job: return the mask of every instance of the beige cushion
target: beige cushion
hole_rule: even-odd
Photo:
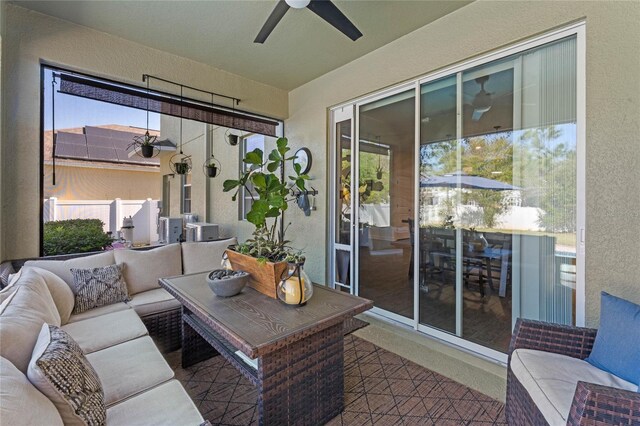
[[[636,391],[638,386],[597,368],[582,360],[562,355],[540,351],[525,349],[518,349],[513,352],[510,365],[514,374],[526,389],[547,421],[551,425],[562,425],[566,424],[567,419],[578,381],[582,381],[627,390]]]
[[[133,309],[129,309],[99,316],[67,324],[62,327],[78,344],[85,354],[91,353],[118,344],[144,336],[148,334],[147,330],[143,323]]]
[[[181,306],[180,302],[165,290],[161,288],[154,289],[135,294],[128,303],[135,310],[138,315],[143,316],[156,313],[163,312],[174,309],[179,309]]]
[[[220,241],[183,243],[181,247],[182,249],[182,257],[184,274],[188,274],[209,271],[220,268],[221,264],[222,256],[227,247],[238,243],[235,237],[229,239]]]
[[[181,385],[176,379],[170,381],[111,407],[107,411],[107,424],[113,426],[180,425],[200,425],[204,420],[196,407]]]
[[[6,287],[0,291],[0,304],[1,306],[4,302],[12,294],[16,287],[14,285],[10,284],[10,285]]]
[[[107,252],[61,261],[63,260],[30,260],[26,262],[24,266],[33,266],[48,270],[59,276],[68,284],[70,288],[73,288],[73,279],[70,270],[72,268],[93,268],[111,265],[115,263],[113,251],[105,251]]]
[[[159,288],[158,282],[159,278],[181,275],[182,271],[180,244],[171,244],[166,246],[146,251],[126,250],[114,250],[116,263],[125,263],[124,276],[128,286],[130,295],[153,289]]]
[[[0,357],[0,375],[1,379],[0,392],[0,421],[3,425],[22,426],[43,425],[62,426],[63,422],[54,404],[34,386],[30,383],[26,376],[9,361]]]
[[[62,324],[66,324],[68,321],[74,306],[74,295],[71,289],[64,280],[52,272],[38,267],[25,267],[20,270],[31,269],[42,276],[47,286],[60,315]]]
[[[73,323],[78,321],[82,321],[87,319],[96,317],[114,312],[122,311],[131,309],[131,307],[125,303],[121,302],[89,310],[77,315],[72,315],[69,319],[68,323]]]
[[[56,407],[65,425],[95,425],[104,424],[106,419],[106,410],[102,386],[95,371],[86,358],[77,344],[68,334],[58,327],[44,324],[33,352],[32,358],[29,364],[28,377],[32,384],[52,401]]]
[[[0,356],[7,358],[22,372],[26,373],[31,355],[41,329],[44,323],[60,326],[60,316],[43,278],[34,271],[28,270],[22,274],[19,281],[14,284],[16,288],[3,304],[0,313]]]
[[[158,350],[150,337],[146,336],[110,347],[87,355],[86,356],[97,372],[103,386],[105,394],[105,402],[108,407],[146,390],[154,387],[173,378],[174,374]]]

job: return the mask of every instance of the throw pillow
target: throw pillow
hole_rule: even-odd
[[[71,269],[74,284],[73,289],[75,296],[75,302],[72,314],[79,314],[88,310],[99,307],[129,300],[126,282],[123,277],[123,264],[116,264],[98,268],[86,269]]]
[[[141,250],[135,250],[119,249],[113,251],[115,257],[116,263],[123,263],[125,266],[124,274],[129,290],[129,294],[132,295],[146,291],[160,288],[158,281],[161,278],[182,275],[181,246],[176,243],[145,251]]]
[[[82,352],[78,344],[64,331],[56,326],[43,324],[28,367],[27,375],[32,384],[54,403],[65,425],[104,425],[106,421],[106,408],[104,400],[104,392],[97,374]]]
[[[640,384],[640,306],[629,301],[611,295],[605,292],[601,292],[601,315],[600,324],[591,355],[585,360],[596,367],[609,372],[632,383]]]
[[[5,262],[0,264],[0,289],[2,289],[9,285],[10,281],[10,275],[14,273],[16,271],[14,271],[11,263],[9,262]]]

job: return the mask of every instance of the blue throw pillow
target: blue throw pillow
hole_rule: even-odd
[[[601,295],[601,315],[600,324],[591,355],[585,360],[596,367],[609,372],[625,380],[638,385],[640,391],[640,306],[628,301],[611,295],[603,291]]]

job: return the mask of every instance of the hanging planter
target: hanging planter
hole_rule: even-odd
[[[225,133],[224,138],[228,145],[233,146],[237,146],[239,143],[242,136],[240,135],[235,134],[231,132],[231,129],[227,129]]]
[[[180,153],[175,155],[171,157],[170,162],[170,167],[173,172],[179,175],[186,175],[191,171],[192,167],[191,157],[187,155]]]
[[[126,148],[129,149],[133,148],[136,153],[140,156],[144,158],[153,158],[159,154],[159,148],[155,144],[157,137],[156,135],[151,136],[148,130],[147,130],[144,135],[140,135],[133,137],[133,142]]]
[[[204,174],[210,178],[215,178],[220,174],[221,170],[221,165],[219,161],[213,156],[204,162],[203,166],[203,170]]]
[[[127,149],[133,148],[138,155],[144,158],[151,158],[157,156],[160,152],[159,148],[155,144],[158,137],[157,135],[150,135],[149,130],[149,80],[146,76],[143,76],[143,81],[146,80],[147,86],[146,125],[146,131],[144,135],[138,135],[133,137],[133,142],[129,145]]]

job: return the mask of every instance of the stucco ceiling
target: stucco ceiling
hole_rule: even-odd
[[[102,31],[154,48],[195,60],[254,80],[287,90],[292,89],[372,51],[471,2],[451,0],[443,1],[411,1],[335,0],[336,4],[343,12],[365,35],[354,43],[308,9],[290,9],[263,45],[253,43],[254,38],[276,4],[276,0],[248,1],[14,1],[17,5]]]

